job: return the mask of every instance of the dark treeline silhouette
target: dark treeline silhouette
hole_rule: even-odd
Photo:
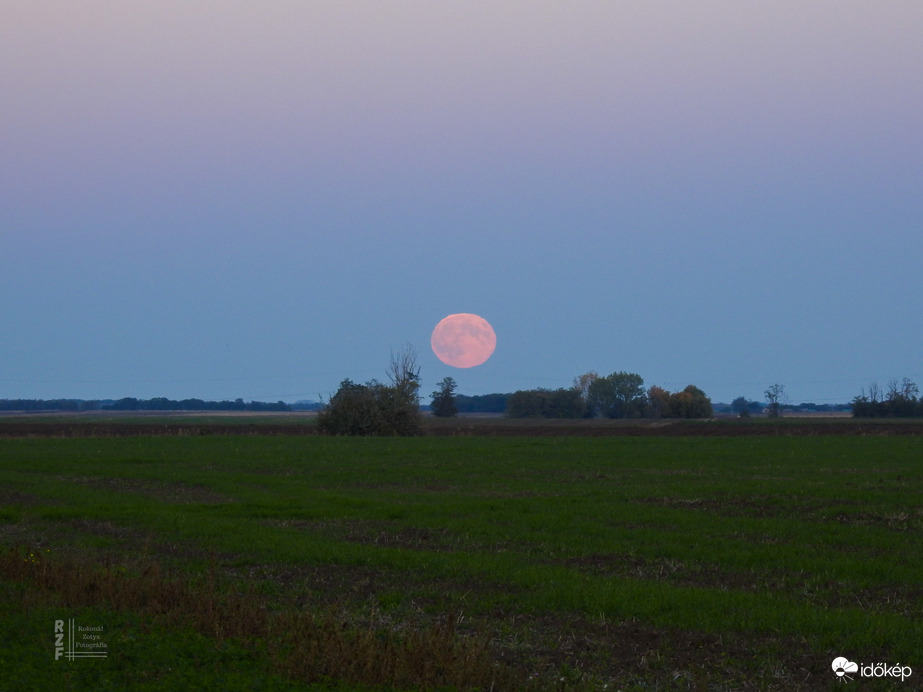
[[[513,393],[508,397],[505,413],[509,418],[577,418],[586,417],[587,406],[578,390],[561,388],[554,390],[540,388],[531,390],[520,390]]]
[[[241,398],[234,401],[207,401],[195,398],[180,400],[172,400],[161,397],[146,400],[142,400],[129,397],[121,399],[102,407],[103,410],[124,411],[247,411],[267,412],[272,411],[290,411],[292,407],[281,401],[271,403],[251,401],[245,403]]]
[[[28,412],[45,411],[89,411],[100,410],[102,402],[95,400],[67,399],[1,399],[0,404],[0,411],[24,411]]]
[[[454,394],[455,405],[459,413],[503,413],[506,409],[507,401],[511,394],[507,393],[492,393],[490,394],[469,396],[469,395]]]
[[[506,415],[515,418],[539,417],[548,418],[592,418],[596,417],[617,418],[705,418],[713,416],[713,408],[710,400],[701,389],[691,385],[679,392],[672,393],[660,387],[652,386],[645,390],[643,379],[638,374],[619,371],[603,377],[591,371],[575,379],[572,388],[521,390],[513,393],[507,398]]]
[[[242,411],[257,412],[290,411],[292,407],[281,401],[271,403],[254,401],[244,402],[241,398],[234,401],[208,401],[196,399],[173,400],[161,397],[146,400],[129,397],[115,400],[50,399],[0,399],[0,411],[23,411],[28,412],[51,411],[69,412],[80,411]]]
[[[899,384],[895,379],[890,382],[886,393],[876,384],[872,384],[866,391],[864,387],[862,393],[853,400],[852,409],[854,417],[866,418],[889,417],[923,417],[923,399],[919,398],[919,390],[916,384],[906,377]]]

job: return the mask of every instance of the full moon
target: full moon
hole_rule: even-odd
[[[489,359],[496,347],[496,334],[488,321],[477,315],[465,313],[448,315],[436,325],[431,337],[431,346],[436,356],[445,364],[459,368],[468,368],[480,365]]]

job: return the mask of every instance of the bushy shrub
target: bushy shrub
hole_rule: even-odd
[[[392,385],[385,385],[375,380],[363,384],[357,384],[348,379],[342,381],[338,391],[323,408],[319,415],[319,429],[324,433],[336,435],[412,436],[422,434],[422,415],[420,410],[418,392],[420,385],[419,368],[416,363],[416,353],[412,347],[408,346],[397,354],[393,353],[387,373]]]
[[[374,380],[359,385],[347,379],[341,382],[339,389],[319,413],[318,427],[323,433],[334,435],[353,435],[408,436],[419,435],[422,431],[422,420],[415,386],[388,386]]]

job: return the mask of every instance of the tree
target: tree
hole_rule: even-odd
[[[577,391],[583,403],[583,417],[593,417],[593,412],[589,405],[590,396],[589,391],[593,382],[600,378],[596,371],[590,371],[578,377],[574,378],[573,385],[573,389]]]
[[[647,390],[648,409],[648,413],[652,418],[669,417],[672,412],[670,402],[670,393],[666,390],[657,386],[652,386]]]
[[[507,399],[505,412],[506,416],[513,418],[543,417],[543,401],[542,390],[519,390],[509,395]]]
[[[420,380],[416,349],[408,344],[396,354],[392,353],[388,371],[388,375],[393,387],[386,388],[385,395],[386,430],[380,434],[391,435],[419,435],[422,431],[422,422],[419,396]]]
[[[740,417],[749,417],[749,402],[745,397],[741,396],[734,399],[731,404],[731,410]]]
[[[611,418],[620,418],[641,417],[645,403],[645,395],[643,387],[643,380],[640,375],[620,371],[604,377],[597,378],[589,387],[589,399],[588,404],[593,412]]]
[[[561,388],[547,392],[547,405],[545,413],[546,417],[553,418],[580,418],[584,416],[586,410],[586,406],[584,400],[579,391],[573,388]]]
[[[674,416],[682,418],[706,418],[713,415],[713,411],[711,401],[702,390],[692,385],[688,385],[682,392],[676,393],[670,396],[670,407]]]
[[[454,394],[457,385],[455,381],[452,377],[445,377],[440,384],[440,389],[432,393],[431,410],[434,416],[443,417],[454,417],[458,412]]]
[[[785,401],[785,390],[784,385],[778,384],[773,384],[763,393],[766,398],[769,405],[768,415],[772,418],[780,417],[781,413],[781,408]]]
[[[393,386],[403,389],[411,389],[415,392],[419,385],[419,372],[420,368],[417,364],[417,354],[415,349],[411,345],[406,345],[403,349],[396,354],[392,352],[390,362],[387,371],[388,376],[391,381]]]
[[[510,395],[503,393],[493,393],[491,394],[470,396],[459,394],[454,395],[454,400],[459,412],[479,412],[502,413],[506,410],[507,400]]]
[[[868,394],[863,390],[861,395],[854,398],[851,405],[854,417],[902,417],[923,416],[923,399],[918,398],[919,388],[913,381],[905,376],[900,384],[893,378],[889,383],[887,393],[883,393],[881,388],[876,382],[869,386]]]
[[[422,421],[419,406],[419,368],[416,363],[416,353],[411,347],[407,347],[396,355],[392,354],[388,370],[391,386],[372,380],[363,385],[355,383],[348,379],[342,381],[338,390],[319,413],[318,426],[322,432],[335,435],[369,435],[402,436],[419,435],[422,431]]]
[[[507,398],[506,415],[512,418],[527,418],[531,417],[554,418],[579,418],[583,416],[585,410],[585,406],[578,390],[574,388],[561,388],[556,390],[543,389],[527,390],[521,390],[513,393]]]
[[[904,377],[900,385],[894,380],[890,380],[887,401],[888,416],[909,417],[916,415],[917,403],[917,396],[919,392],[918,386],[908,378]]]

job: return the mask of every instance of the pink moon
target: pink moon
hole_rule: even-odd
[[[448,315],[436,325],[431,337],[431,346],[436,356],[445,364],[459,368],[468,368],[480,365],[489,359],[496,347],[496,334],[488,321],[477,315],[465,313]]]

